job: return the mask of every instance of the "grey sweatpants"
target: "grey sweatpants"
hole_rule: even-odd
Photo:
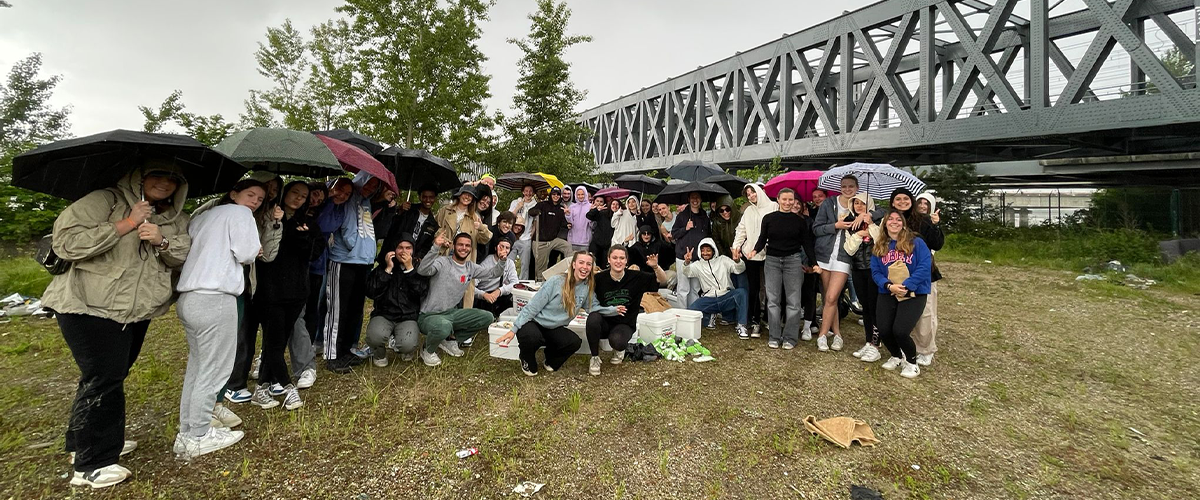
[[[179,431],[199,438],[208,432],[218,394],[233,372],[237,346],[238,326],[237,300],[235,296],[221,293],[213,294],[186,292],[179,297],[177,304],[177,313],[185,330],[189,350],[180,404],[180,420]]]
[[[373,316],[367,326],[367,342],[372,350],[373,358],[380,359],[386,357],[388,338],[395,336],[395,344],[397,352],[404,354],[410,354],[415,353],[420,343],[420,334],[417,322],[414,320],[395,322],[380,316]]]
[[[298,379],[305,369],[316,369],[314,346],[309,335],[305,321],[305,312],[303,308],[295,324],[293,332],[289,341],[288,350],[290,354],[293,374],[293,377]]]

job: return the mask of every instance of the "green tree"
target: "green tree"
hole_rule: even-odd
[[[0,239],[18,243],[25,243],[50,232],[54,220],[67,203],[63,200],[12,186],[12,163],[14,157],[41,144],[69,137],[69,108],[55,108],[48,104],[55,88],[61,80],[60,76],[40,77],[42,59],[40,54],[35,53],[13,65],[0,91]]]
[[[182,132],[209,146],[213,146],[237,130],[237,124],[226,121],[222,115],[218,114],[208,116],[187,112],[183,100],[182,91],[175,89],[156,109],[145,106],[138,107],[144,118],[143,130],[151,133],[172,132],[164,129],[165,125],[173,122],[182,128]]]
[[[575,120],[575,108],[585,96],[585,92],[576,88],[570,80],[570,65],[562,56],[571,46],[592,41],[591,36],[567,34],[571,11],[563,1],[539,0],[538,10],[528,16],[532,24],[528,38],[507,40],[521,49],[524,55],[518,64],[520,75],[514,100],[515,116],[505,121],[506,142],[492,161],[497,171],[537,170],[556,175],[561,179],[592,179],[595,174],[594,158],[582,147],[589,131]]]
[[[265,42],[259,42],[255,55],[259,74],[274,82],[274,88],[263,91],[252,91],[242,118],[242,122],[274,124],[276,119],[264,110],[271,110],[280,114],[279,124],[285,127],[301,130],[313,129],[311,110],[307,108],[303,95],[304,74],[310,64],[307,54],[307,44],[302,34],[294,28],[289,18],[280,27],[268,27]]]
[[[934,191],[939,201],[937,207],[940,211],[941,225],[952,231],[965,229],[968,224],[984,222],[988,215],[981,207],[982,199],[990,193],[985,180],[978,178],[975,164],[952,164],[928,167],[919,177],[927,184],[927,190]]]
[[[387,143],[431,150],[460,164],[477,158],[493,142],[488,133],[495,123],[483,103],[490,95],[490,77],[481,70],[486,58],[477,45],[481,35],[480,22],[485,21],[492,2],[482,0],[348,0],[336,10],[349,18],[349,32],[355,48],[355,68],[361,78],[355,87],[361,89],[357,104],[349,113],[363,132]]]

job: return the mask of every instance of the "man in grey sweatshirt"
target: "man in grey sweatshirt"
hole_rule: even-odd
[[[420,331],[425,334],[425,344],[419,355],[427,366],[438,366],[441,361],[437,353],[438,348],[457,358],[464,354],[458,344],[490,325],[495,318],[486,310],[460,308],[465,292],[472,280],[501,277],[504,273],[507,259],[498,259],[492,267],[486,269],[468,258],[475,245],[472,236],[462,232],[454,237],[454,248],[450,255],[439,255],[440,250],[451,245],[443,236],[438,235],[430,251],[421,262],[417,270],[419,274],[430,277],[429,292],[422,301],[418,324]]]

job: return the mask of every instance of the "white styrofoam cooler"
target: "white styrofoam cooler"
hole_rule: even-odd
[[[676,330],[677,318],[674,314],[668,311],[653,313],[642,313],[638,315],[637,322],[637,335],[645,342],[652,342],[661,336],[668,335],[674,335]]]
[[[667,312],[676,316],[677,320],[675,331],[675,335],[685,339],[696,340],[700,340],[701,336],[703,313],[686,309],[671,308]]]
[[[536,293],[536,291],[523,289],[514,289],[512,293],[513,297],[513,309],[514,314],[519,313],[521,309],[525,307]]]

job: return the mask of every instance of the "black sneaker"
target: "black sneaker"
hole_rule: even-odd
[[[347,360],[349,367],[359,366],[367,362],[369,358],[361,358],[355,355],[351,355]]]
[[[343,360],[328,360],[326,363],[326,367],[329,371],[340,374],[346,374],[352,372],[351,364]]]
[[[523,373],[528,376],[535,376],[539,373],[537,373],[536,365],[531,368],[529,364],[525,361],[521,361],[521,368]]]

